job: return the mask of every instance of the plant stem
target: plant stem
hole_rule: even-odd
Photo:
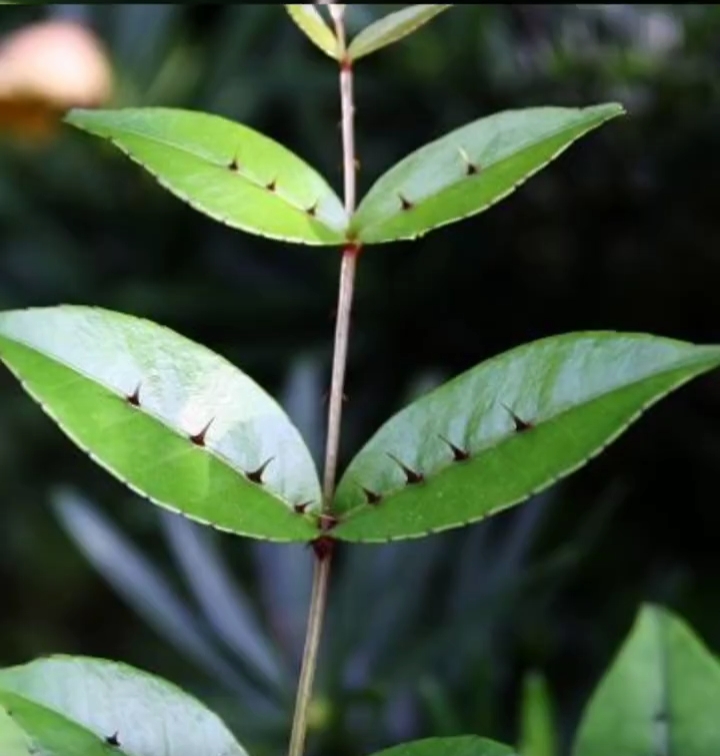
[[[344,249],[342,258],[337,313],[331,387],[328,418],[325,469],[323,487],[323,511],[328,513],[331,507],[335,484],[339,451],[342,411],[344,396],[343,392],[346,366],[353,293],[358,254],[357,249],[353,244]]]
[[[323,486],[323,511],[329,512],[335,487],[339,449],[346,365],[355,277],[359,247],[349,243],[343,250],[338,301],[327,431],[326,453]],[[344,13],[331,5],[330,9],[332,14],[339,46],[343,53],[340,65],[340,94],[341,98],[344,192],[345,209],[348,217],[354,212],[356,200],[356,161],[354,131],[354,105],[352,64],[345,54],[346,44]]]
[[[330,515],[337,473],[344,388],[352,304],[357,260],[360,249],[358,245],[350,243],[343,248],[339,287],[330,394],[322,498],[322,515]],[[331,539],[322,535],[314,545],[315,560],[312,590],[304,648],[289,747],[287,756],[302,756],[304,752],[308,720],[322,628],[325,613],[333,549]],[[352,66],[346,52],[346,39],[344,19],[344,5],[329,5],[341,54],[340,71],[344,189],[345,210],[349,218],[354,211],[356,200],[356,162],[354,140],[354,108]]]
[[[324,558],[315,558],[313,581],[311,598],[301,670],[296,698],[295,709],[291,735],[287,756],[302,756],[305,744],[309,706],[312,698],[312,693],[322,627],[325,611],[331,562],[330,554]]]

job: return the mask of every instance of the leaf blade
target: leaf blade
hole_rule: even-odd
[[[156,756],[160,754],[191,753],[195,756],[247,756],[220,718],[191,696],[175,686],[159,678],[124,664],[86,657],[52,656],[21,665],[0,670],[0,689],[21,696],[66,718],[102,738],[117,733],[122,748],[134,756]]]
[[[300,436],[279,405],[252,380],[220,356],[174,332],[149,321],[98,308],[67,306],[0,313],[0,357],[46,412],[80,448],[90,452],[92,459],[135,491],[158,504],[203,523],[238,534],[281,541],[308,541],[317,534],[310,516],[296,513],[293,505],[320,499],[320,488],[312,459]]]
[[[4,756],[32,756],[39,753],[43,756],[75,756],[79,754],[86,756],[107,756],[109,747],[103,738],[111,736],[115,733],[98,736],[82,726],[50,709],[9,691],[0,689],[0,711],[4,715],[0,732],[0,745]],[[113,752],[120,756],[126,753],[118,747],[113,747]]]
[[[473,735],[441,738],[430,738],[401,744],[377,753],[373,756],[516,756],[513,749],[505,745]]]
[[[291,18],[302,32],[322,51],[335,60],[339,59],[337,40],[333,32],[325,22],[313,4],[288,4],[284,6]]]
[[[599,756],[610,753],[620,756],[633,756],[638,753],[671,753],[680,756],[703,756],[720,750],[720,731],[717,726],[717,702],[720,698],[720,664],[687,625],[680,619],[661,607],[646,604],[639,612],[633,627],[614,661],[593,695],[583,715],[573,750],[573,756]]]
[[[323,177],[290,150],[253,129],[215,115],[179,109],[153,107],[112,110],[73,110],[64,118],[69,124],[110,141],[129,157],[150,172],[162,186],[201,212],[232,227],[271,238],[311,245],[334,245],[343,243],[347,221],[342,203]]]
[[[366,245],[419,237],[431,230],[479,213],[509,195],[521,184],[566,150],[573,142],[605,122],[624,113],[622,105],[611,103],[585,108],[548,107],[506,111],[475,121],[428,144],[404,158],[377,180],[363,199],[351,221],[349,235]]]
[[[356,35],[349,46],[347,55],[354,61],[396,42],[409,35],[452,6],[451,4],[431,4],[429,5],[412,5],[397,12],[391,13],[371,24]]]
[[[338,538],[352,541],[377,542],[423,536],[474,522],[524,500],[579,468],[621,434],[645,409],[688,380],[720,364],[720,347],[703,347],[647,335],[588,332],[552,337],[521,346],[475,367],[411,404],[382,426],[350,464],[338,486],[334,510],[342,520],[332,533]],[[533,423],[529,433],[516,431],[516,423]],[[422,480],[409,480],[409,473],[422,475]],[[389,455],[405,464],[407,473]]]

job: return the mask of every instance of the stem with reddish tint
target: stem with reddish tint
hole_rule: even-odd
[[[349,242],[343,249],[340,276],[328,418],[323,490],[321,523],[331,521],[331,509],[337,474],[345,377],[353,295],[357,262],[360,246]],[[322,536],[314,545],[314,574],[306,637],[296,699],[288,756],[302,756],[304,752],[308,720],[308,713],[311,702],[320,641],[327,600],[333,542],[328,536]],[[329,9],[334,23],[338,46],[341,52],[340,73],[344,191],[345,210],[349,219],[354,211],[356,202],[356,162],[354,140],[354,105],[352,64],[346,53],[346,39],[344,19],[344,6],[330,4]]]

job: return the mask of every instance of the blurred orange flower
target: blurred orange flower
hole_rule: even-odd
[[[100,42],[92,32],[80,24],[66,21],[46,21],[29,25],[0,41],[0,131],[31,141],[43,140],[54,135],[65,112],[73,107],[97,107],[107,102],[112,94],[112,72],[108,56]]]

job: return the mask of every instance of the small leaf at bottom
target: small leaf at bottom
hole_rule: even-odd
[[[641,610],[628,638],[591,699],[583,716],[573,751],[573,756],[637,756],[641,754],[676,756],[709,756],[720,753],[720,727],[718,723],[718,707],[720,703],[720,664],[684,622],[663,608],[649,605]]]
[[[505,745],[473,735],[442,738],[430,738],[406,743],[395,746],[377,753],[373,756],[516,756],[514,750]]]
[[[105,740],[105,736],[98,736],[76,722],[47,707],[7,690],[0,689],[0,744],[2,756],[110,756],[110,750],[114,756],[125,756],[125,751],[120,749],[119,744],[112,746]]]
[[[0,690],[14,693],[69,719],[104,739],[110,737],[132,756],[150,756],[184,754],[195,756],[247,756],[245,752],[219,718],[198,701],[175,686],[157,677],[120,663],[83,657],[55,656],[0,670]],[[106,749],[101,756],[111,756]],[[72,756],[76,755],[85,751],[73,751]],[[87,751],[88,756],[96,752]]]

